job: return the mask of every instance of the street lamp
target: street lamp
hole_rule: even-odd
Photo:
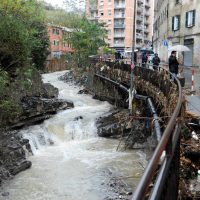
[[[134,79],[134,75],[133,71],[135,66],[134,60],[135,48],[135,39],[136,25],[135,21],[136,17],[136,0],[134,0],[134,5],[133,20],[133,30],[132,45],[132,49],[131,64],[131,78],[130,89],[129,100],[129,104],[130,114],[133,114],[133,108],[132,104],[133,96],[133,91],[134,87],[133,83]]]

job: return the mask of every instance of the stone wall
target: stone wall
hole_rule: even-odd
[[[165,70],[159,72],[146,68],[139,67],[135,67],[134,72],[134,85],[137,92],[144,95],[152,97],[155,103],[158,107],[161,114],[170,116],[173,112],[176,106],[177,100],[177,84],[170,82],[169,76]],[[125,85],[129,87],[130,85],[130,65],[121,63],[101,62],[103,63],[96,63],[94,70],[104,76],[112,80],[114,80]],[[103,82],[98,84],[101,85],[101,91],[105,90],[110,96],[114,90],[111,91],[107,89],[108,83],[104,83]],[[97,91],[98,93],[98,88]]]

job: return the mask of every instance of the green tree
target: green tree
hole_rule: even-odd
[[[6,121],[9,117],[10,118],[17,116],[20,112],[20,107],[10,93],[10,89],[17,81],[22,80],[18,77],[23,76],[24,78],[21,84],[16,84],[22,87],[18,89],[26,90],[30,88],[29,85],[31,80],[30,76],[32,71],[31,68],[35,66],[40,69],[42,69],[45,61],[48,54],[49,40],[47,32],[47,28],[45,22],[45,16],[41,4],[36,0],[1,0],[0,7],[0,76],[0,127],[2,120]]]
[[[44,62],[48,53],[47,49],[49,42],[47,35],[47,30],[46,30],[44,14],[41,5],[35,0],[1,0],[0,9],[0,35],[1,33],[0,42],[0,63],[2,68],[8,71],[15,69],[18,67],[22,67],[26,66],[31,63],[31,59],[33,56],[33,61],[38,61],[35,63],[37,67],[43,67]],[[40,55],[43,54],[43,56]]]
[[[70,43],[71,43],[74,49],[74,53],[72,56],[78,67],[82,67],[87,65],[88,63],[88,58],[90,55],[94,55],[98,53],[97,52],[98,48],[105,45],[105,39],[107,35],[107,31],[103,28],[103,24],[93,23],[89,21],[84,17],[80,20],[80,21],[77,27],[74,31],[71,37],[66,40]]]

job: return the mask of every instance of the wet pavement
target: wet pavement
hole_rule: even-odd
[[[187,101],[187,110],[193,113],[197,116],[200,117],[200,96],[195,95],[193,96],[188,96],[186,97]]]

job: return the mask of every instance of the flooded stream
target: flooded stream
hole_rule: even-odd
[[[11,180],[5,183],[2,190],[10,194],[4,197],[0,196],[0,200],[92,200],[119,199],[118,194],[111,189],[108,183],[111,178],[119,177],[136,176],[142,173],[142,167],[138,162],[145,163],[145,155],[139,151],[132,151],[120,152],[116,151],[119,141],[112,139],[101,138],[97,136],[97,129],[95,123],[96,119],[101,116],[110,111],[113,107],[108,103],[95,100],[89,95],[77,94],[80,88],[71,84],[65,83],[57,78],[65,73],[63,72],[58,72],[43,75],[44,82],[49,82],[59,89],[59,98],[69,100],[74,103],[74,108],[60,112],[50,119],[39,125],[35,125],[21,130],[24,138],[29,138],[34,155],[29,155],[28,159],[32,161],[32,167],[16,176]],[[128,187],[133,189],[140,179],[136,177],[124,180]]]

